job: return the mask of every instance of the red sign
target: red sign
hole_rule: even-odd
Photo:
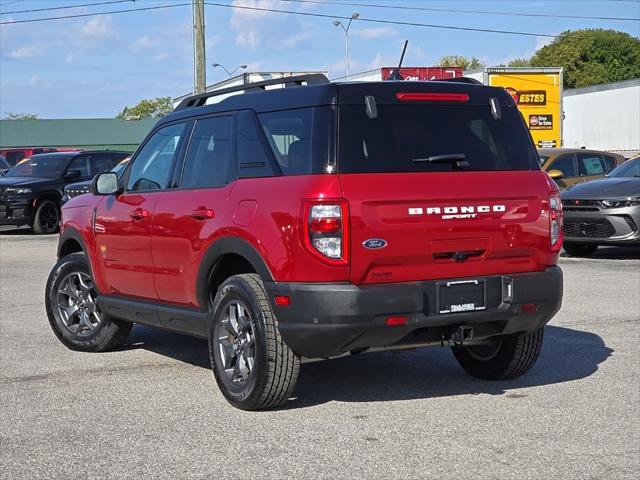
[[[400,73],[404,80],[409,81],[425,81],[446,79],[462,77],[463,75],[463,71],[461,67],[400,67]],[[382,73],[382,80],[387,80],[396,67],[384,67],[381,69]]]

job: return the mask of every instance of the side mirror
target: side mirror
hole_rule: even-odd
[[[69,170],[64,174],[64,178],[67,179],[77,178],[82,176],[82,172],[79,170],[71,169],[73,170]]]
[[[559,170],[555,169],[552,169],[547,172],[554,180],[558,180],[562,178],[563,176],[563,172]]]
[[[95,195],[111,195],[119,193],[120,189],[119,190],[118,179],[117,174],[112,172],[103,172],[105,173],[98,174],[93,180],[91,184],[91,193]]]

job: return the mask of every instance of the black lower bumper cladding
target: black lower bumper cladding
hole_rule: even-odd
[[[284,340],[297,354],[311,358],[325,358],[369,348],[437,344],[448,338],[460,326],[473,326],[473,341],[480,342],[492,337],[525,331],[534,331],[548,322],[561,308],[563,289],[563,278],[561,269],[555,266],[540,272],[482,277],[486,290],[486,308],[479,311],[441,314],[437,304],[437,286],[441,280],[359,286],[350,284],[265,283]],[[278,306],[274,300],[275,296],[288,296],[292,300],[289,306]],[[406,323],[387,325],[387,318],[400,316],[406,317]]]

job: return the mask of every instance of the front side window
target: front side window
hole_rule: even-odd
[[[86,155],[78,156],[71,161],[67,169],[67,172],[76,171],[80,172],[80,177],[85,177],[85,178],[90,176],[90,156]]]
[[[616,168],[617,164],[617,163],[615,158],[610,156],[605,155],[603,156],[605,165],[605,169],[607,173],[612,171],[612,170]]]
[[[181,188],[195,188],[218,187],[226,185],[228,179],[232,153],[233,116],[221,116],[197,121],[190,140],[183,171],[181,183]]]
[[[576,177],[577,173],[575,163],[575,156],[571,154],[572,155],[563,155],[558,157],[552,164],[550,170],[558,170],[562,172],[564,178],[572,177]]]
[[[133,161],[127,185],[127,190],[132,191],[157,190],[166,188],[171,175],[175,158],[181,138],[186,128],[185,122],[164,127],[157,131],[146,143]]]
[[[110,154],[106,153],[101,153],[97,154],[92,154],[90,158],[91,176],[95,176],[99,173],[105,172],[111,169],[116,163],[112,158]]]

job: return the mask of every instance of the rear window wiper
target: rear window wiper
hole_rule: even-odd
[[[453,153],[451,154],[446,154],[431,156],[424,158],[415,158],[411,160],[415,163],[420,163],[424,162],[429,163],[450,163],[454,164],[454,166],[459,168],[468,167],[470,163],[466,159],[466,155],[462,153]]]

